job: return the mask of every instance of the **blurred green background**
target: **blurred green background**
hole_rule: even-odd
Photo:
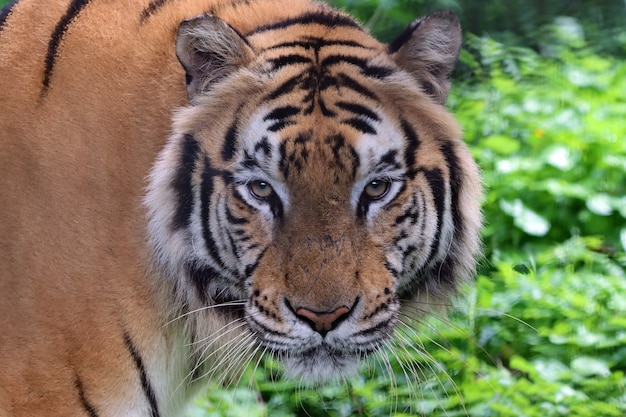
[[[371,359],[358,377],[344,383],[311,390],[281,378],[279,366],[268,360],[256,371],[247,373],[237,387],[226,389],[213,385],[190,412],[190,416],[482,416],[626,416],[626,132],[626,4],[622,1],[505,1],[345,0],[330,2],[355,14],[381,40],[390,41],[414,18],[436,10],[450,9],[461,17],[465,33],[464,48],[455,72],[448,105],[463,127],[466,140],[483,171],[486,186],[484,244],[484,258],[474,287],[466,290],[446,316],[415,317],[416,325],[399,330],[394,349],[384,359]]]

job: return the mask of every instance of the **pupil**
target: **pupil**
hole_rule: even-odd
[[[368,195],[373,198],[378,198],[385,194],[389,184],[385,181],[379,180],[374,180],[369,183],[366,189]]]

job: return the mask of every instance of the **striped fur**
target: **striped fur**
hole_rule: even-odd
[[[15,0],[0,13],[0,216],[0,416],[176,416],[207,378],[229,382],[264,351],[282,360],[289,376],[320,382],[352,373],[362,356],[380,349],[393,334],[403,307],[422,302],[445,302],[472,273],[478,250],[480,178],[456,123],[443,105],[449,89],[447,77],[461,48],[457,17],[444,11],[415,21],[390,45],[381,44],[348,15],[308,0],[240,0],[135,0],[116,4],[99,0]]]

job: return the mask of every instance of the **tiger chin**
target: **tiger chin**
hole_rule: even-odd
[[[381,44],[350,16],[320,3],[303,0],[282,1],[138,0],[121,2],[93,0],[14,0],[0,14],[0,339],[0,416],[178,416],[191,397],[210,379],[226,383],[238,379],[243,368],[270,354],[284,364],[286,376],[316,384],[353,374],[363,359],[387,346],[406,309],[420,303],[445,304],[472,275],[479,248],[481,183],[478,169],[462,140],[460,128],[444,106],[449,89],[448,77],[460,52],[461,32],[457,17],[446,11],[415,20],[393,43]]]

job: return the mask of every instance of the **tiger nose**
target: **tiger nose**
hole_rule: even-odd
[[[314,330],[324,336],[330,331],[335,329],[339,324],[349,317],[351,309],[345,306],[342,306],[330,312],[317,312],[307,308],[301,307],[295,310],[296,317],[305,322]]]

